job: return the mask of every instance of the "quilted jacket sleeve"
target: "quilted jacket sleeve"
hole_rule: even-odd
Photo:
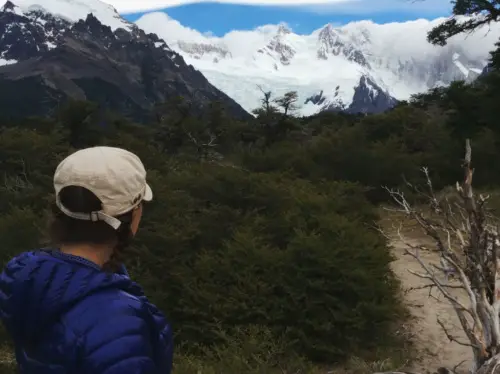
[[[171,374],[158,366],[168,352],[159,353],[163,357],[158,357],[158,349],[157,345],[158,337],[161,333],[158,326],[151,323],[142,305],[137,299],[129,298],[123,294],[114,299],[105,294],[92,296],[92,306],[81,309],[79,315],[72,315],[72,321],[79,320],[79,329],[82,333],[83,339],[81,343],[83,356],[81,368],[81,373],[102,374]],[[89,299],[85,304],[89,305]]]
[[[130,358],[132,359],[125,360],[105,370],[102,374],[157,374],[158,370],[155,366],[151,359],[147,358]]]
[[[109,320],[101,325],[97,325],[88,333],[87,338],[86,356],[85,361],[90,370],[88,372],[94,374],[154,374],[158,373],[153,357],[153,348],[151,343],[152,339],[145,321],[138,316],[122,315],[117,315],[113,320]]]

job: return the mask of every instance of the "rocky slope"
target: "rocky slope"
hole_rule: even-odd
[[[335,27],[329,24],[308,35],[298,35],[284,24],[263,26],[251,31],[233,31],[222,37],[207,36],[185,27],[161,11],[144,15],[136,23],[140,27],[165,39],[169,45],[203,73],[210,82],[233,98],[249,111],[258,106],[261,92],[256,86],[279,95],[291,90],[298,91],[302,106],[298,114],[308,115],[323,110],[343,110],[368,113],[379,112],[391,107],[398,100],[407,100],[412,95],[437,86],[447,85],[456,80],[474,80],[487,65],[488,54],[500,36],[500,24],[492,24],[488,30],[479,30],[475,34],[458,36],[452,39],[446,47],[431,46],[426,39],[427,31],[444,20],[419,20],[402,23],[376,24],[370,21],[354,22],[341,27]]]
[[[18,0],[20,6],[9,0],[0,10],[0,108],[4,116],[42,115],[52,113],[65,98],[86,99],[99,102],[106,108],[118,111],[137,119],[144,118],[155,103],[165,101],[172,97],[182,95],[193,102],[195,108],[201,109],[213,100],[222,101],[231,112],[238,116],[248,116],[247,112],[228,96],[209,83],[202,73],[186,63],[182,56],[170,49],[164,41],[153,34],[147,34],[136,26],[122,19],[113,8],[97,0],[70,3],[66,0],[39,0],[35,2],[28,0]]]

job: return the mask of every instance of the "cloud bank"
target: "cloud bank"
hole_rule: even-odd
[[[163,9],[171,7],[196,3],[203,3],[212,2],[230,4],[255,5],[266,6],[324,6],[326,5],[331,6],[337,4],[358,2],[363,0],[139,0],[105,0],[103,1],[113,6],[119,13],[126,14],[144,12]]]
[[[116,8],[119,13],[124,14],[140,13],[195,3],[203,3],[212,2],[228,4],[256,5],[261,6],[278,6],[297,7],[305,11],[310,11],[318,13],[356,14],[374,12],[405,12],[426,13],[445,12],[450,10],[450,0],[339,0],[139,0],[103,0],[107,3]]]
[[[136,24],[145,31],[156,34],[170,45],[175,45],[178,41],[185,42],[219,45],[230,50],[234,57],[241,57],[248,58],[258,49],[267,43],[271,37],[275,35],[278,29],[279,25],[263,25],[251,30],[234,30],[227,33],[221,37],[213,36],[183,25],[163,12],[152,12],[144,15],[136,21]],[[280,23],[284,25],[288,27],[287,23]]]
[[[485,27],[472,34],[461,34],[450,39],[448,49],[433,45],[427,42],[426,35],[429,30],[443,22],[447,18],[441,17],[430,20],[424,19],[402,22],[396,22],[379,24],[369,20],[351,22],[339,27],[344,35],[350,35],[355,44],[361,30],[365,30],[369,33],[371,53],[378,56],[393,56],[395,62],[416,59],[425,59],[454,49],[460,51],[465,60],[481,60],[485,58],[485,51],[497,41],[500,33],[500,23],[492,25],[490,32],[484,32],[490,28]],[[268,24],[257,27],[252,30],[233,30],[220,37],[204,34],[193,28],[187,27],[169,16],[164,12],[150,12],[140,17],[135,23],[146,32],[154,33],[166,41],[169,46],[175,50],[184,49],[189,50],[190,46],[179,47],[179,43],[208,45],[230,51],[232,58],[228,60],[222,60],[219,65],[213,64],[212,57],[208,54],[207,60],[196,60],[192,64],[201,70],[203,66],[209,70],[228,62],[230,69],[244,69],[248,61],[253,61],[257,50],[268,44],[269,40],[276,34],[280,25],[274,24]],[[287,36],[287,40],[299,50],[307,51],[310,45],[314,48],[313,57],[318,50],[314,50],[322,26],[308,34],[292,34]],[[237,65],[230,65],[237,61]]]

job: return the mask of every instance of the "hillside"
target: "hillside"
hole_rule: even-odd
[[[278,97],[288,91],[298,91],[300,100],[299,115],[310,115],[322,110],[345,110],[349,112],[377,113],[392,107],[397,100],[408,100],[411,95],[424,92],[434,87],[445,86],[456,80],[470,81],[476,78],[485,67],[489,52],[500,35],[500,25],[492,24],[490,28],[483,28],[470,35],[459,35],[450,40],[446,47],[433,46],[426,41],[426,34],[431,28],[445,20],[440,18],[430,21],[422,19],[403,23],[376,24],[370,21],[355,22],[339,27],[329,24],[307,35],[299,35],[286,25],[266,25],[251,31],[232,31],[222,37],[207,36],[186,27],[162,12],[145,14],[135,23],[145,30],[156,34],[206,76],[210,82],[233,98],[249,111],[259,106],[261,95],[258,85],[265,91],[272,90]]]
[[[113,8],[97,0],[78,4],[64,0],[48,0],[32,1],[22,0],[17,2],[8,1],[0,10],[0,103],[2,115],[6,117],[49,114],[68,98],[79,100],[88,100],[100,103],[108,110],[117,111],[134,119],[147,120],[155,104],[180,96],[190,101],[194,107],[200,110],[214,101],[222,102],[232,114],[238,117],[249,117],[248,113],[224,93],[212,86],[201,73],[188,64],[162,40],[155,35],[147,34],[136,26],[122,19]]]

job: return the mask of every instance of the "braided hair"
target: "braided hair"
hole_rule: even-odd
[[[132,211],[126,213],[117,217],[122,223],[117,230],[114,229],[106,223],[101,221],[85,221],[69,217],[62,212],[54,202],[52,209],[52,218],[49,225],[49,237],[51,244],[57,247],[63,245],[79,245],[83,244],[100,245],[113,245],[113,252],[108,262],[103,266],[103,270],[113,272],[117,270],[123,260],[123,255],[127,248],[130,244],[133,236],[130,226],[132,219]],[[69,186],[62,189],[59,193],[59,198],[63,206],[72,212],[85,213],[90,213],[94,211],[100,211],[102,208],[102,202],[96,195],[87,189],[79,186]]]

